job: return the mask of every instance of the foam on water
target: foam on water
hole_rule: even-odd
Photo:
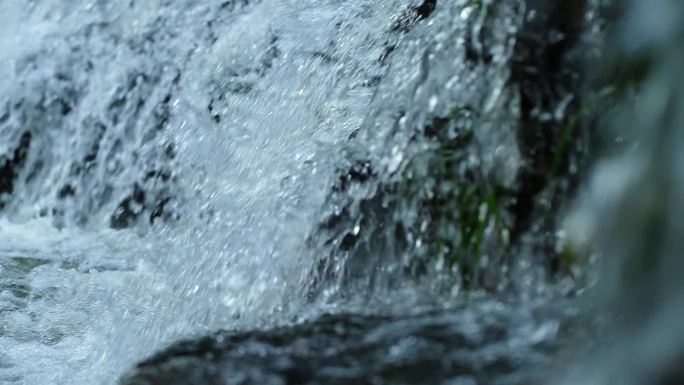
[[[109,231],[97,232],[59,232],[44,220],[19,225],[3,221],[0,251],[1,290],[0,305],[0,343],[2,347],[0,379],[9,383],[105,383],[115,376],[118,369],[109,354],[135,355],[141,347],[136,340],[145,341],[145,321],[160,315],[147,314],[148,310],[156,312],[146,304],[155,296],[157,301],[163,301],[165,288],[169,283],[150,262],[141,262],[149,250],[133,246],[131,237]]]

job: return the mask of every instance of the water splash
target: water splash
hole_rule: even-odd
[[[150,2],[115,3],[100,1],[2,3],[2,93],[0,101],[0,171],[0,206],[8,220],[3,223],[3,278],[10,281],[3,289],[1,379],[25,383],[112,383],[124,368],[176,337],[223,327],[275,322],[271,314],[295,314],[312,262],[307,259],[305,239],[316,220],[341,144],[360,126],[385,65],[381,59],[388,44],[396,44],[404,36],[391,25],[400,18],[411,26],[417,20],[410,1],[366,2],[274,1]],[[131,228],[132,232],[114,233],[109,228]]]

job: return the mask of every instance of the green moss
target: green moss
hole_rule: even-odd
[[[406,207],[418,208],[422,223],[411,226],[420,228],[420,243],[413,251],[417,263],[432,263],[443,260],[447,268],[458,270],[466,287],[476,286],[482,265],[483,247],[487,242],[496,242],[496,253],[502,254],[506,252],[510,243],[510,224],[503,212],[508,195],[507,191],[488,180],[479,168],[468,166],[468,159],[474,149],[474,141],[473,122],[480,119],[477,112],[469,106],[455,106],[446,118],[436,118],[429,129],[433,131],[432,147],[419,152],[407,160],[397,189],[399,198]]]

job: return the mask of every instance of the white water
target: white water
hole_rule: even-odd
[[[11,1],[0,3],[0,114],[7,113],[0,126],[0,155],[11,158],[23,132],[31,131],[31,145],[11,194],[6,194],[0,238],[0,382],[24,384],[110,384],[139,359],[179,337],[217,329],[283,321],[300,309],[312,262],[304,241],[316,222],[343,143],[360,127],[373,94],[370,80],[384,71],[378,59],[387,40],[401,38],[386,31],[408,1],[299,1],[283,0],[243,2],[145,1]],[[111,216],[137,186],[146,196],[130,205],[133,213],[142,215],[129,223],[133,229],[118,232],[108,229]],[[168,198],[166,224],[150,225],[149,215],[157,203]],[[165,171],[171,178],[157,177]]]

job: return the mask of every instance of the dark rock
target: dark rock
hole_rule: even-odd
[[[360,315],[326,315],[316,320],[271,330],[240,332],[221,332],[202,338],[180,342],[141,363],[121,381],[121,385],[252,384],[266,385],[347,384],[423,384],[428,385],[451,384],[543,384],[538,365],[548,365],[552,360],[542,352],[543,343],[519,333],[515,312],[506,306],[494,311],[485,310],[486,306],[473,310],[461,309],[403,317]],[[536,326],[555,317],[551,311],[547,314],[529,314],[523,317]],[[516,347],[509,345],[517,337]]]
[[[406,32],[418,21],[428,18],[436,8],[437,0],[423,0],[421,4],[407,7],[396,19],[389,30],[397,33],[399,31]]]
[[[513,238],[518,238],[530,227],[536,207],[539,194],[547,188],[557,176],[569,177],[570,158],[579,154],[570,150],[558,153],[564,129],[573,113],[581,104],[581,86],[580,73],[583,57],[578,50],[582,49],[579,42],[584,30],[585,1],[566,0],[557,2],[528,1],[528,17],[518,37],[512,68],[512,80],[519,88],[521,114],[518,142],[526,163],[518,174],[519,186],[514,205],[510,208],[515,214],[515,223],[512,233]],[[575,132],[571,141],[580,141],[583,136]],[[556,156],[560,156],[560,164],[554,165]],[[563,111],[559,117],[557,111]],[[558,166],[558,170],[551,169]]]
[[[18,143],[10,157],[6,155],[0,158],[0,210],[5,206],[4,199],[3,200],[5,194],[12,194],[14,190],[15,181],[21,169],[24,165],[30,148],[32,135],[28,130],[21,135]]]

